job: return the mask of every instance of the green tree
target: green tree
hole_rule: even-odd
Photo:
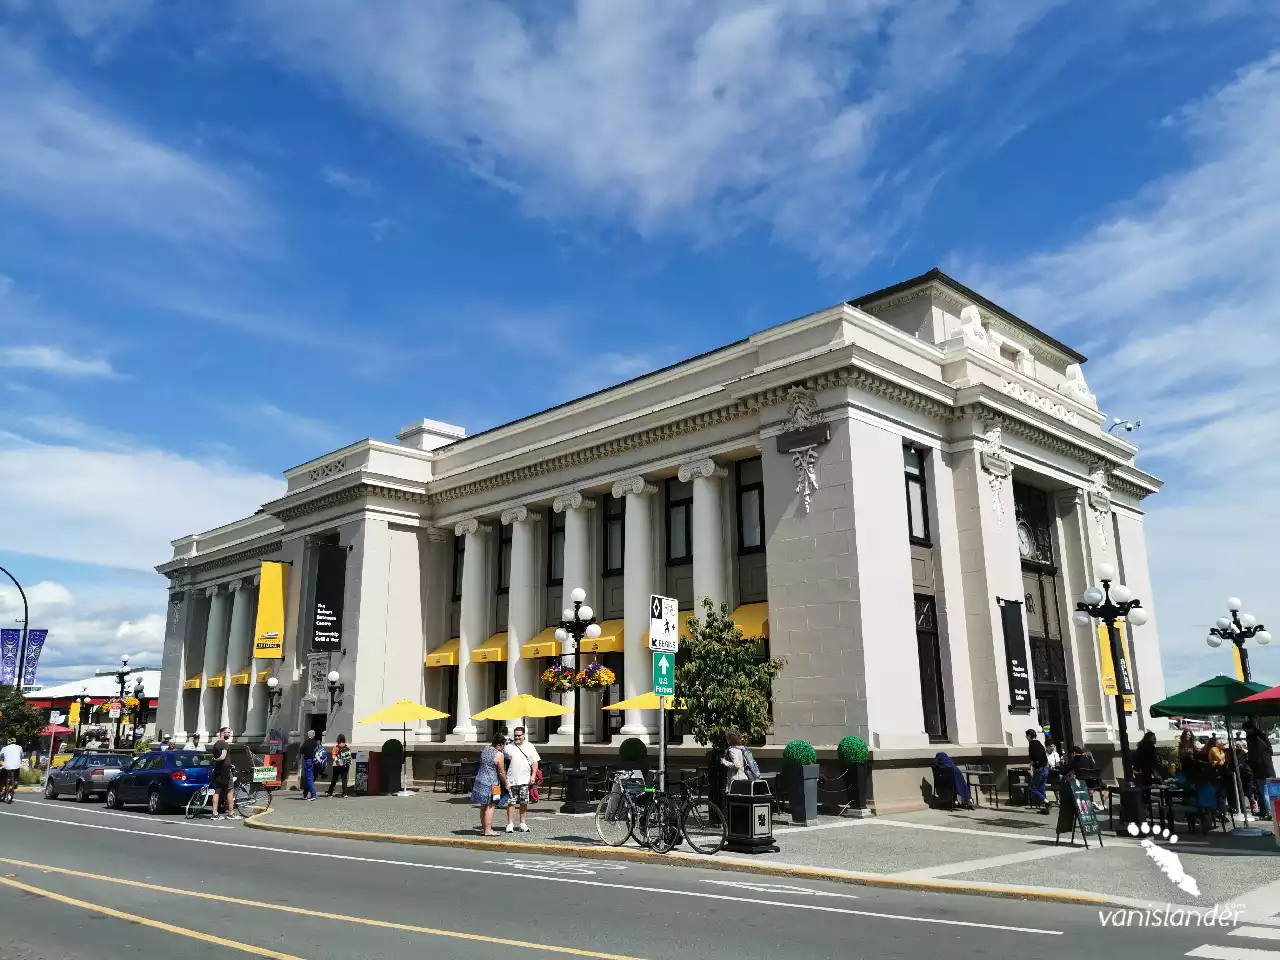
[[[39,739],[39,731],[44,725],[37,711],[31,707],[16,686],[0,686],[0,746],[12,738],[25,749],[31,749]]]
[[[726,604],[717,612],[709,598],[701,601],[706,615],[688,621],[688,635],[677,661],[676,678],[677,699],[683,701],[687,719],[698,743],[722,749],[726,746],[726,732],[737,729],[747,742],[762,742],[769,728],[769,705],[773,681],[785,666],[785,660],[767,657],[761,638],[746,638],[730,619]]]

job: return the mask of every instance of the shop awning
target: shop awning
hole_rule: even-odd
[[[554,638],[557,627],[549,626],[539,633],[530,642],[521,645],[521,658],[528,659],[558,657],[562,656],[562,644]]]
[[[508,635],[505,631],[495,634],[471,651],[471,661],[480,663],[504,661],[508,660]]]
[[[219,675],[218,676],[208,677],[206,684],[207,688],[223,688],[226,677]]]
[[[250,681],[250,673],[247,671],[243,672],[237,673],[231,677],[231,685],[249,685]]]
[[[769,638],[769,611],[767,601],[741,605],[731,613],[731,619],[745,638]]]
[[[601,634],[597,639],[583,639],[581,649],[585,653],[621,652],[624,648],[624,621],[620,619],[613,619],[600,622]]]
[[[256,678],[256,682],[261,683],[266,682],[269,676],[269,670],[262,670],[257,673]]]
[[[201,689],[202,685],[202,677],[198,675],[190,678],[183,682],[183,689]]]
[[[438,667],[449,667],[458,665],[460,638],[452,638],[426,656],[424,665],[429,668]]]

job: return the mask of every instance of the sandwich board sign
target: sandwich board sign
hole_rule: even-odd
[[[650,608],[649,648],[653,651],[661,651],[674,654],[678,649],[678,601],[674,598],[651,595]]]

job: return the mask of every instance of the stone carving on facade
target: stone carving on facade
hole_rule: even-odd
[[[499,520],[503,526],[511,525],[518,522],[538,521],[542,515],[536,511],[530,512],[527,506],[521,505],[503,511]]]
[[[454,530],[455,536],[460,537],[464,537],[471,534],[485,534],[489,532],[490,528],[488,524],[480,522],[478,518],[468,518],[456,523]]]
[[[719,465],[710,459],[705,459],[681,465],[678,470],[678,478],[680,482],[686,483],[696,478],[722,478],[728,475],[727,469]]]
[[[1099,536],[1104,550],[1109,550],[1107,531],[1110,524],[1111,506],[1111,471],[1106,463],[1096,463],[1090,473],[1090,479],[1087,491],[1087,502],[1091,513],[1097,526]]]
[[[653,494],[657,492],[657,487],[649,483],[643,476],[635,476],[615,482],[612,488],[612,496],[616,499],[620,499],[628,495]]]
[[[328,653],[313,653],[307,654],[307,677],[306,692],[303,699],[310,704],[318,703],[321,697],[325,696],[327,692],[327,676],[329,672],[330,657]]]
[[[1004,485],[1012,473],[1012,465],[1008,459],[1003,445],[1001,424],[997,421],[988,421],[983,436],[979,442],[979,457],[982,468],[987,474],[992,497],[992,505],[999,525],[1003,524],[1004,513],[1003,498]]]
[[[1097,410],[1097,403],[1095,395],[1090,391],[1083,375],[1080,364],[1074,363],[1067,366],[1065,370],[1066,381],[1057,387],[1058,391],[1076,401]]]
[[[1064,405],[1024,387],[1019,384],[1002,378],[1001,385],[1002,392],[1057,419],[1072,425],[1076,425],[1076,415]]]
[[[788,413],[783,425],[783,433],[777,437],[778,453],[790,454],[797,478],[795,490],[799,498],[799,513],[809,513],[813,494],[819,485],[816,471],[820,447],[830,440],[830,428],[817,408],[816,397],[812,391],[799,385],[789,387],[787,397]]]
[[[800,500],[800,512],[807,514],[810,510],[812,495],[818,486],[816,471],[818,456],[818,445],[809,445],[792,451],[792,461],[797,473],[796,491]]]
[[[330,478],[344,472],[345,468],[345,458],[340,458],[317,466],[308,470],[308,480],[311,482],[316,482]]]
[[[801,386],[793,385],[788,389],[788,415],[783,428],[788,431],[806,429],[822,423],[823,419],[821,415],[817,410],[817,400],[813,392]]]
[[[981,313],[978,307],[970,305],[963,308],[960,313],[961,327],[962,336],[966,346],[988,353],[993,352],[993,346],[987,330],[982,321]]]
[[[591,509],[595,507],[595,501],[589,497],[584,496],[579,490],[571,493],[558,496],[553,500],[552,508],[554,513],[562,513],[569,509]]]
[[[176,628],[179,624],[184,596],[182,593],[172,593],[170,600],[170,623],[172,627]]]

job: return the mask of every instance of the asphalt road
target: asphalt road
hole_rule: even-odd
[[[692,869],[336,840],[253,831],[240,824],[161,818],[28,794],[0,810],[0,901],[0,959],[9,960],[116,959],[123,955],[177,958],[246,955],[316,958],[498,958],[570,956],[657,958],[837,958],[1094,957],[1166,958],[1186,955],[1241,960],[1280,960],[1280,927],[1254,928],[1248,937],[1223,929],[1118,929],[1101,925],[1097,908],[889,890]]]

